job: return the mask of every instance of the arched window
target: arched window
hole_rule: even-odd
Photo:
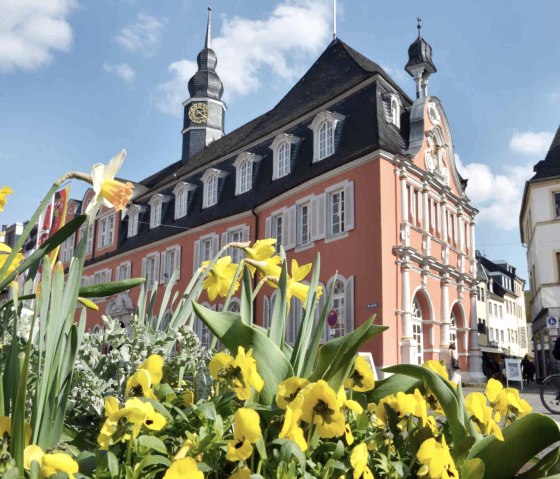
[[[240,313],[240,304],[238,299],[236,298],[231,298],[228,308],[228,310],[229,312]]]
[[[130,207],[129,210],[128,234],[128,238],[136,235],[138,231],[138,226],[139,212],[137,208]]]
[[[457,343],[458,338],[457,333],[457,320],[456,315],[454,311],[453,310],[450,316],[450,343],[454,343],[457,348],[458,346],[458,341]]]
[[[216,176],[210,176],[207,181],[205,191],[205,203],[206,207],[212,206],[217,203],[217,194],[218,180]]]
[[[236,183],[235,194],[238,195],[251,190],[253,186],[253,180],[256,170],[254,170],[259,164],[262,157],[253,153],[247,152],[242,152],[236,159],[233,165],[236,169]]]
[[[336,312],[337,320],[334,326],[328,325],[329,332],[328,335],[330,339],[342,336],[350,332],[354,329],[354,278],[352,277],[346,280],[343,276],[337,276],[335,281],[332,277],[327,288],[332,288],[332,297],[329,312],[333,310]]]
[[[423,314],[421,304],[417,298],[413,300],[412,311],[412,321],[413,337],[417,344],[417,348],[416,359],[415,364],[422,364],[424,361],[424,354],[423,331]]]
[[[250,190],[252,186],[252,165],[251,161],[247,160],[238,166],[239,178],[239,187],[238,194],[243,193]]]
[[[335,148],[335,132],[340,128],[339,124],[344,120],[344,116],[336,112],[324,111],[315,116],[315,117],[309,128],[313,130],[314,134],[314,149],[313,162],[320,161],[334,154]]]
[[[400,118],[401,114],[400,103],[397,96],[393,94],[391,101],[391,120],[394,125],[398,128],[400,128]]]
[[[290,174],[291,168],[291,162],[292,158],[296,153],[292,151],[292,146],[298,144],[301,140],[301,138],[286,133],[282,133],[277,135],[269,147],[273,152],[273,170],[272,179],[275,180]]]
[[[278,178],[288,175],[290,172],[290,152],[291,146],[289,142],[284,142],[278,147],[277,154],[277,169],[275,177]]]
[[[330,120],[325,120],[321,125],[318,130],[319,138],[319,151],[318,160],[321,160],[333,154],[334,152],[334,131],[333,124]]]

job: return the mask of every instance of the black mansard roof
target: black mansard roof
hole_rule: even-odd
[[[140,219],[138,235],[127,238],[126,217],[120,230],[119,252],[123,252],[210,222],[247,211],[325,172],[379,149],[398,154],[405,154],[408,147],[410,98],[388,75],[382,68],[336,38],[291,90],[269,111],[245,124],[211,144],[187,162],[177,161],[140,182],[142,192],[135,194],[134,203],[146,205],[153,193],[160,193],[174,197],[171,193],[178,180],[197,185],[187,216],[174,220],[174,200],[163,204],[162,226],[149,230],[149,206]],[[344,116],[341,128],[337,128],[335,153],[322,161],[313,163],[313,132],[309,127],[316,113],[323,110],[333,111]],[[291,172],[285,177],[272,181],[272,151],[269,147],[276,134],[287,133],[303,140],[295,146]],[[238,154],[247,151],[261,156],[262,160],[254,172],[253,189],[246,193],[235,196],[235,169],[232,165]],[[213,167],[228,173],[220,183],[218,205],[202,209],[202,186],[201,177],[207,167]],[[402,112],[400,129],[390,122],[386,112],[386,93],[398,93],[404,107]]]
[[[559,127],[549,149],[545,159],[537,163],[534,167],[535,174],[530,181],[538,180],[560,176],[560,127]]]

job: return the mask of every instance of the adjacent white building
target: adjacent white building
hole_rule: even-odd
[[[534,166],[535,175],[526,182],[520,213],[520,228],[522,244],[526,246],[530,288],[532,292],[531,312],[533,335],[533,344],[536,362],[537,377],[546,376],[550,370],[552,357],[550,353],[559,331],[560,305],[560,127],[545,158]]]

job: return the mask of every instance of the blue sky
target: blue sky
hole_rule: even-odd
[[[187,84],[204,39],[208,3],[192,0],[0,0],[0,138],[1,186],[10,185],[15,191],[0,220],[7,224],[28,219],[53,180],[68,170],[88,171],[95,162],[105,162],[123,147],[129,154],[121,176],[138,181],[181,157],[181,101],[188,97]],[[439,96],[448,115],[463,174],[470,179],[467,193],[479,211],[476,246],[492,259],[505,259],[519,268],[519,275],[526,278],[525,251],[519,242],[518,215],[524,181],[531,176],[532,166],[544,157],[560,121],[559,41],[557,23],[560,13],[560,3],[554,0],[534,2],[530,8],[526,1],[491,2],[476,0],[466,2],[401,0],[397,3],[366,0],[338,0],[337,31],[339,38],[385,68],[410,95],[414,94],[414,83],[404,71],[408,47],[416,35],[416,16],[423,17],[423,35],[433,47],[433,59],[439,71],[431,78],[429,94]],[[274,106],[320,54],[332,39],[332,0],[213,0],[213,46],[218,56],[218,72],[223,79],[227,104],[226,125],[227,132]],[[72,195],[80,198],[84,188],[75,188]]]

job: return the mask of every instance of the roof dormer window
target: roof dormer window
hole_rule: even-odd
[[[137,235],[138,231],[139,222],[140,214],[144,212],[146,208],[143,206],[133,204],[127,209],[128,221],[128,237],[132,237]]]
[[[162,224],[162,220],[163,204],[169,201],[170,197],[165,195],[159,194],[154,194],[151,198],[149,202],[151,208],[150,213],[150,229],[156,228]]]
[[[400,128],[401,106],[400,101],[398,95],[394,94],[393,94],[391,98],[391,122],[398,128]]]
[[[275,180],[288,175],[291,171],[293,154],[292,147],[301,141],[301,138],[296,137],[293,135],[283,133],[276,136],[270,147],[273,151],[273,175],[272,179]]]
[[[191,202],[196,186],[190,183],[184,182],[179,182],[172,191],[175,196],[175,206],[174,219],[178,219],[183,217],[187,215],[189,205]]]
[[[220,190],[220,184],[223,179],[227,174],[226,172],[219,170],[215,168],[210,168],[206,170],[201,179],[203,183],[204,187],[203,204],[203,208],[207,208],[214,205],[218,203],[218,199]]]
[[[310,126],[314,133],[314,151],[313,162],[320,161],[334,154],[335,150],[335,142],[337,130],[339,128],[344,116],[340,114],[328,111],[325,111],[318,114],[314,119]]]
[[[239,155],[233,165],[236,169],[236,189],[235,194],[238,195],[246,192],[252,189],[253,185],[253,179],[255,175],[254,165],[260,161],[261,156],[252,153],[244,152]]]

